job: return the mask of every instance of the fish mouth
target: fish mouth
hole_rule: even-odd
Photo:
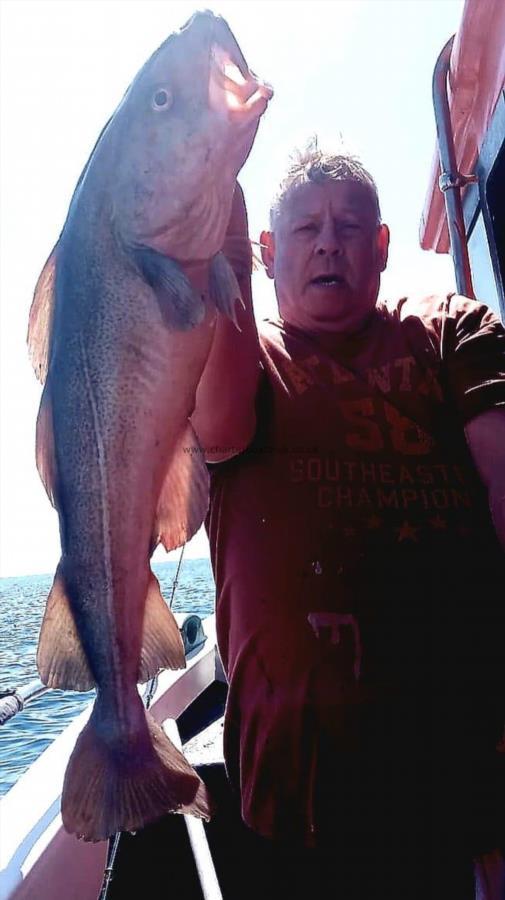
[[[261,116],[273,94],[273,87],[259,79],[250,70],[237,43],[224,20],[217,18],[210,50],[209,104],[213,110],[226,113],[232,117],[247,121]]]

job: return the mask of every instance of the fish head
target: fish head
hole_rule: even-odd
[[[170,36],[149,59],[137,75],[104,133],[104,144],[109,153],[107,189],[111,195],[114,226],[126,244],[148,246],[180,261],[209,259],[222,248],[237,175],[249,153],[262,115],[272,94],[272,89],[251,72],[229,27],[222,17],[206,11],[196,13],[180,31]]]

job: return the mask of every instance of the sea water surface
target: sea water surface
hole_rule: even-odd
[[[0,691],[21,687],[38,678],[35,659],[39,632],[47,598],[53,579],[51,574],[0,578]],[[53,690],[35,700],[0,729],[0,795],[6,793],[19,777],[65,727],[94,697],[94,691],[86,693]],[[214,585],[209,559],[187,559],[182,561],[172,607],[175,612],[195,612],[204,617],[212,613],[214,608]],[[159,580],[163,596],[170,603],[178,562],[154,563],[152,568]]]

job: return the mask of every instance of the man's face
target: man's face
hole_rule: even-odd
[[[281,317],[289,323],[305,330],[316,332],[352,333],[359,329],[375,306],[379,289],[380,273],[386,266],[389,235],[387,226],[378,225],[376,208],[371,194],[365,186],[358,182],[329,180],[322,183],[309,182],[295,187],[286,195],[279,212],[274,234],[262,235],[262,243],[267,242],[269,249],[264,256],[268,273],[274,279]]]

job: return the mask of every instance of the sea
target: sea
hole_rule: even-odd
[[[0,692],[21,687],[37,679],[36,652],[39,632],[47,598],[53,579],[52,574],[0,578]],[[54,739],[94,698],[94,692],[80,693],[69,691],[52,690],[28,704],[13,718],[0,728],[0,795],[5,794],[23,773]],[[205,617],[214,611],[215,588],[209,559],[183,559],[178,576],[172,606],[173,612],[193,612]],[[176,578],[178,561],[154,563],[152,567],[159,581],[164,598],[170,603]]]

